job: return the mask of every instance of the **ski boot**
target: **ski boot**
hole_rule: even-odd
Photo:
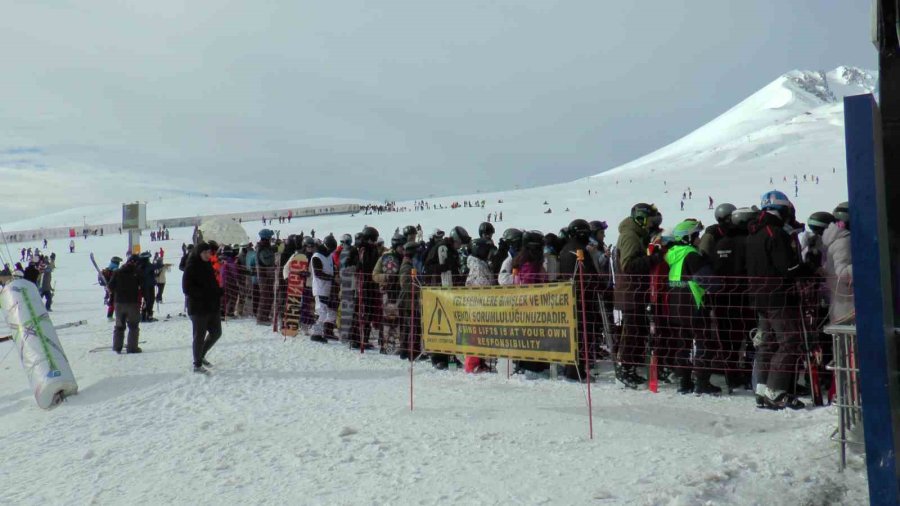
[[[712,384],[709,380],[710,375],[708,370],[697,375],[697,380],[694,386],[694,393],[698,395],[708,394],[711,395],[717,395],[721,394],[722,390],[720,387]]]

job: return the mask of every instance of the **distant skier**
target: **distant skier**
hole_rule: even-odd
[[[712,197],[710,196],[708,196],[709,203],[708,205],[708,209],[712,210],[714,202]]]
[[[684,200],[682,200],[681,199],[680,204],[681,211],[684,211]]]
[[[70,241],[69,245],[70,253],[74,253],[75,249],[75,244],[74,240],[70,240]],[[46,244],[45,247],[46,249]]]

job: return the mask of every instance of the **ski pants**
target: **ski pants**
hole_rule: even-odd
[[[40,293],[40,294],[45,300],[45,307],[48,312],[51,311],[51,307],[53,298],[53,294],[52,290],[45,290]]]
[[[775,393],[792,391],[798,362],[803,357],[802,348],[803,339],[799,326],[800,316],[796,308],[771,308],[763,310],[758,310],[758,331],[762,333],[762,343],[758,346],[753,369],[757,390],[762,384]]]
[[[138,347],[139,335],[139,327],[141,316],[138,303],[120,303],[115,305],[115,312],[116,320],[113,332],[113,350],[117,352],[121,352],[125,338],[125,329],[127,324],[128,329],[127,344],[126,351],[133,351]]]
[[[329,301],[329,297],[319,296],[315,296],[315,310],[318,316],[312,328],[312,336],[320,336],[324,335],[325,324],[328,323],[335,324],[337,314],[335,310],[330,307]]]
[[[159,303],[163,303],[162,299],[165,286],[165,283],[158,283],[157,285],[156,302]]]
[[[153,307],[155,299],[155,291],[152,286],[144,290],[143,295],[143,308],[142,315],[145,319],[149,319],[153,317]]]
[[[198,366],[202,365],[202,361],[208,352],[222,335],[221,318],[219,310],[211,313],[194,314],[190,315],[193,329],[193,360],[194,366]]]

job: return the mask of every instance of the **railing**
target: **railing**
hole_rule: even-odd
[[[859,371],[857,360],[858,352],[856,330],[855,325],[830,325],[825,327],[824,332],[832,336],[834,359],[826,368],[834,373],[835,397],[834,404],[838,409],[838,426],[832,435],[832,440],[838,441],[840,449],[839,468],[842,472],[846,466],[847,449],[848,445],[856,445],[864,448],[861,438],[861,430],[863,426],[862,400],[860,396],[858,379]]]

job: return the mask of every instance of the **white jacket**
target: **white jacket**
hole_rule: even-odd
[[[823,234],[822,241],[827,249],[825,268],[830,297],[829,315],[832,323],[851,323],[855,318],[854,298],[850,231],[840,227],[835,223],[831,223]]]

